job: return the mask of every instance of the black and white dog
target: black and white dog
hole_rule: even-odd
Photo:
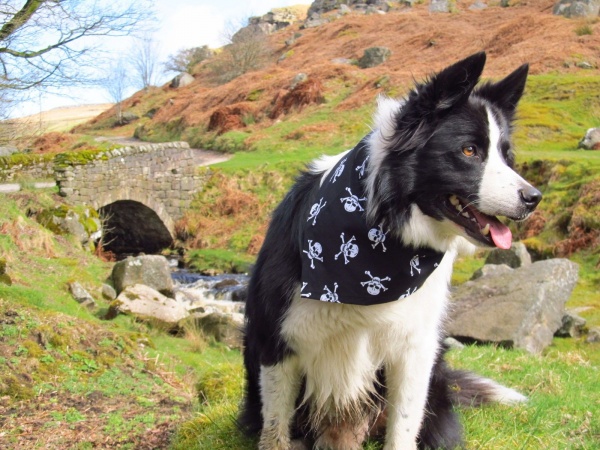
[[[453,449],[462,445],[462,430],[452,407],[456,404],[476,404],[488,401],[511,403],[526,400],[520,393],[473,374],[449,369],[444,363],[441,343],[452,265],[458,252],[475,244],[509,249],[512,237],[509,229],[494,216],[500,215],[518,221],[528,218],[541,199],[541,193],[513,171],[514,156],[511,145],[511,129],[516,107],[524,89],[528,68],[525,64],[499,82],[477,85],[487,55],[479,52],[447,68],[416,87],[402,100],[380,99],[373,129],[353,150],[315,161],[296,183],[274,213],[251,279],[247,298],[244,359],[247,383],[240,421],[248,432],[260,433],[260,450],[316,449],[357,450],[368,436],[381,433],[385,440],[384,450]]]

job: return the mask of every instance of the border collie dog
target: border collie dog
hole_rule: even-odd
[[[415,87],[403,100],[379,99],[373,130],[351,151],[313,161],[275,211],[250,281],[246,309],[244,361],[246,372],[246,390],[239,421],[248,433],[260,433],[259,450],[319,449],[356,450],[372,435],[384,438],[384,450],[454,449],[462,445],[462,429],[452,406],[496,401],[506,403],[526,401],[524,395],[474,374],[450,369],[443,360],[442,336],[452,265],[458,252],[475,246],[510,248],[511,231],[495,217],[500,216],[519,221],[528,218],[541,199],[541,193],[513,170],[514,157],[510,138],[516,106],[524,90],[528,68],[525,64],[500,81],[477,85],[486,60],[482,51],[452,65]]]

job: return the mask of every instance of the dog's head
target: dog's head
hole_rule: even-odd
[[[418,84],[403,102],[381,100],[376,118],[376,128],[370,139],[373,158],[367,184],[370,201],[368,214],[371,220],[382,222],[405,235],[407,227],[414,229],[426,224],[414,223],[420,219],[436,223],[434,228],[447,236],[460,234],[476,244],[509,249],[512,238],[510,230],[495,217],[504,216],[513,220],[525,220],[533,211],[541,200],[542,194],[513,170],[514,156],[511,141],[512,124],[517,104],[524,90],[528,69],[528,65],[523,65],[499,82],[477,85],[485,63],[485,53],[477,53],[443,70],[422,84]]]

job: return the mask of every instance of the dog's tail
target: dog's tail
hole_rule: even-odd
[[[488,403],[500,403],[510,405],[526,402],[528,398],[514,390],[502,385],[494,381],[471,372],[466,371],[449,369],[446,374],[448,384],[450,388],[450,396],[453,404],[463,406],[478,406]]]
[[[488,403],[499,402],[505,404],[515,404],[527,401],[525,396],[492,380],[467,371],[451,369],[443,359],[446,348],[442,350],[434,366],[430,383],[427,410],[419,437],[419,449],[462,448],[463,444],[462,435],[462,427],[454,407],[459,406],[475,407]]]

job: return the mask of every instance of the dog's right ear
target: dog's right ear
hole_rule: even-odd
[[[401,152],[417,148],[425,144],[435,123],[453,108],[467,101],[475,86],[478,82],[485,64],[486,56],[485,52],[478,52],[446,68],[430,78],[427,82],[417,85],[393,117],[393,130],[382,129],[382,134],[389,144],[387,148],[392,151]]]
[[[417,88],[417,98],[414,99],[436,116],[443,115],[444,112],[466,101],[478,82],[483,70],[486,60],[486,54],[483,52],[479,52],[468,57],[444,69],[435,75],[426,83]]]

